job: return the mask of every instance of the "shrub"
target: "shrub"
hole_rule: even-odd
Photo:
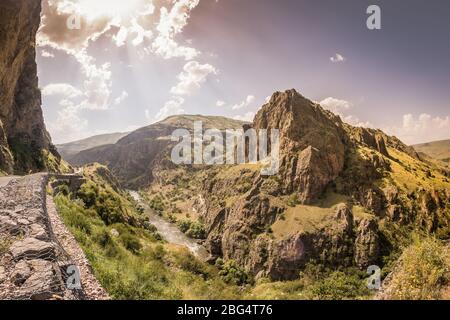
[[[287,200],[287,205],[291,207],[295,207],[296,206],[300,203],[298,197],[297,193],[294,193],[290,195]]]
[[[417,239],[402,254],[398,265],[394,270],[392,281],[387,285],[391,288],[389,291],[393,293],[392,299],[424,300],[429,299],[438,299],[440,296],[440,289],[450,281],[450,256],[447,248],[437,240],[432,238]]]
[[[315,283],[307,289],[312,299],[325,300],[333,300],[354,299],[358,297],[366,295],[369,293],[364,279],[360,279],[357,275],[348,275],[340,271],[335,271],[326,278]]]
[[[161,213],[163,212],[165,208],[162,198],[159,196],[155,196],[155,197],[151,199],[149,204],[150,208],[151,208],[159,213]]]
[[[132,235],[129,233],[124,233],[119,236],[122,243],[125,247],[126,249],[135,254],[138,254],[140,251],[142,247],[142,246],[139,240],[136,236]]]
[[[83,184],[77,194],[78,197],[85,203],[86,207],[87,208],[95,206],[98,192],[98,188],[93,182],[89,181],[87,183]]]
[[[191,221],[189,220],[181,220],[180,222],[179,220],[178,226],[180,230],[184,233],[185,233],[189,230],[191,225]]]
[[[204,239],[206,236],[206,232],[203,226],[200,222],[196,221],[186,220],[181,220],[178,224],[180,230],[188,236],[194,239]]]
[[[96,184],[91,181],[86,182],[88,183],[83,184],[77,194],[77,195],[84,203],[86,208],[92,209],[96,211],[104,222],[109,225],[115,223],[121,222],[125,222],[125,214],[123,210],[123,205],[121,200],[119,196],[110,191],[106,189],[100,189]]]
[[[202,275],[205,279],[207,277],[208,273],[207,269],[203,263],[201,262],[190,253],[187,249],[184,249],[174,253],[174,257],[175,263],[177,266],[183,270],[190,272],[194,274]]]
[[[219,258],[216,262],[216,264],[220,270],[219,274],[226,283],[238,285],[243,285],[249,283],[249,278],[246,272],[241,268],[237,264],[234,260],[228,260],[225,262]]]
[[[6,238],[0,238],[0,257],[8,251],[11,244],[11,240]]]
[[[53,194],[56,195],[61,194],[65,196],[69,196],[70,192],[70,191],[69,187],[65,184],[63,184],[58,186],[54,189]]]

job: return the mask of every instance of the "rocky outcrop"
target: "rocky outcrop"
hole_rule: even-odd
[[[336,207],[334,217],[316,230],[312,232],[301,232],[279,241],[265,235],[261,235],[251,243],[246,260],[247,270],[257,277],[268,277],[275,280],[291,280],[297,278],[301,269],[308,263],[312,261],[333,268],[337,266],[346,267],[354,265],[364,268],[378,261],[379,255],[378,249],[380,244],[378,235],[377,224],[372,220],[355,220],[351,211],[347,205],[343,204]]]
[[[357,231],[356,239],[355,244],[355,262],[358,267],[363,268],[375,264],[379,261],[380,243],[379,237],[378,226],[375,220],[371,219],[363,219],[359,224]]]
[[[310,202],[318,197],[328,183],[336,178],[343,169],[345,157],[345,149],[343,132],[327,114],[322,108],[302,96],[295,89],[284,92],[277,92],[271,98],[268,104],[264,105],[254,118],[253,126],[256,130],[265,129],[280,129],[280,176],[283,186],[283,193],[289,193],[296,192],[301,202],[306,203]]]
[[[0,169],[8,173],[15,171],[21,172],[38,171],[44,169],[46,165],[42,150],[48,150],[58,157],[57,153],[51,142],[50,137],[45,128],[41,107],[41,95],[38,85],[37,69],[35,59],[35,38],[40,22],[41,1],[24,0],[2,0],[0,4]]]

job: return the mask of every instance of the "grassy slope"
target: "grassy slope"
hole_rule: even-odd
[[[398,151],[395,149],[389,148],[389,154],[398,161],[391,161],[392,172],[389,176],[389,180],[405,191],[411,192],[421,187],[428,190],[437,189],[450,189],[450,181],[439,171],[437,167],[432,164],[428,164],[413,158],[406,154]]]
[[[228,285],[220,279],[216,268],[200,261],[191,255],[187,249],[168,244],[163,241],[151,226],[142,227],[139,223],[146,219],[136,210],[133,202],[124,194],[115,191],[103,177],[93,175],[92,168],[88,173],[89,179],[88,183],[96,182],[81,190],[81,194],[68,196],[61,193],[55,197],[55,203],[63,220],[80,244],[91,263],[95,274],[103,286],[114,299],[234,299],[239,298],[236,286]],[[119,212],[126,218],[122,222],[120,217],[114,216],[113,224],[102,212],[106,205],[111,212]],[[95,197],[96,203],[90,207],[79,198],[89,199],[85,194],[98,193]],[[93,191],[94,185],[99,189]]]
[[[445,140],[415,145],[413,146],[416,151],[425,153],[433,158],[444,161],[448,163],[450,163],[450,138],[449,140]]]

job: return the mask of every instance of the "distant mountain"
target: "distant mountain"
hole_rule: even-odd
[[[119,140],[130,133],[112,133],[110,134],[105,134],[93,136],[85,139],[62,144],[56,146],[59,152],[64,159],[70,162],[75,155],[82,151],[97,147],[102,145],[115,144]]]
[[[179,128],[188,128],[192,129],[194,121],[202,121],[203,129],[213,128],[221,130],[227,129],[241,128],[248,123],[242,121],[216,116],[188,115],[177,115],[169,117],[162,121],[139,129],[131,133],[120,139],[115,144],[102,145],[82,151],[69,158],[72,165],[81,166],[89,163],[96,162],[107,165],[125,186],[134,188],[139,187],[146,186],[153,180],[153,176],[152,172],[154,167],[168,159],[171,146],[176,144],[169,139],[173,131]]]
[[[446,140],[444,140],[414,145],[414,149],[418,152],[424,153],[429,156],[433,158],[448,163],[446,164],[450,164],[450,139]]]

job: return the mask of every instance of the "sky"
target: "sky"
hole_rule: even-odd
[[[341,116],[343,120],[351,124],[382,129],[410,144],[450,138],[450,27],[448,23],[449,0],[398,0],[394,1],[358,0],[50,0],[43,0],[42,22],[38,34],[37,62],[46,123],[55,143],[62,143],[105,133],[130,131],[161,120],[170,115],[186,113],[191,114],[220,115],[243,120],[250,120],[273,92],[295,88],[298,92]],[[375,3],[381,9],[381,30],[367,29],[367,8]]]

